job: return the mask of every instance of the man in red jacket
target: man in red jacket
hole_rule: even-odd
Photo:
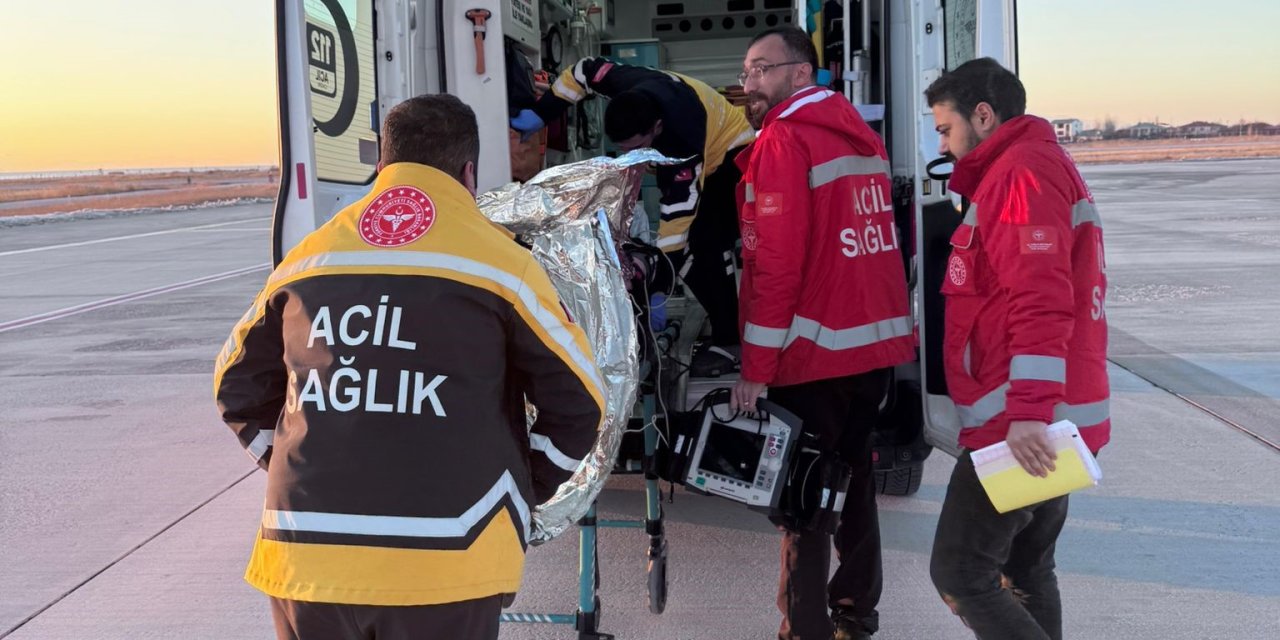
[[[740,320],[743,324],[741,381],[734,390],[733,405],[751,409],[767,386],[770,399],[798,415],[826,452],[838,454],[854,470],[835,539],[840,565],[828,586],[831,536],[823,531],[785,531],[778,605],[783,615],[779,638],[866,638],[879,627],[876,609],[882,588],[880,546],[869,438],[891,378],[891,367],[914,359],[913,325],[890,195],[889,166],[883,144],[842,95],[813,85],[817,55],[807,33],[788,26],[757,35],[748,50],[741,79],[755,113],[765,112],[760,137],[736,159],[744,175],[739,191],[741,233],[744,261],[740,295]]]
[[[989,58],[963,64],[934,82],[925,92],[941,137],[940,152],[957,158],[949,188],[972,201],[963,223],[954,234],[943,293],[947,296],[943,363],[950,395],[956,403],[963,427],[958,441],[964,451],[957,461],[938,523],[931,564],[932,578],[944,599],[982,639],[1061,639],[1061,605],[1054,569],[1054,548],[1067,514],[1067,496],[1003,514],[997,513],[978,481],[969,451],[1006,440],[1020,464],[1031,474],[1043,476],[1053,469],[1055,456],[1045,434],[1046,424],[1067,418],[1077,425],[1088,448],[1096,452],[1110,439],[1109,386],[1106,366],[1105,267],[1101,222],[1090,192],[1047,121],[1025,114],[1025,90],[1016,76]]]

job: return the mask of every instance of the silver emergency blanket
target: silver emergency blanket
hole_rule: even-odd
[[[477,202],[484,215],[532,244],[532,253],[546,271],[574,321],[584,328],[605,386],[606,415],[597,444],[555,496],[533,509],[530,544],[543,544],[566,530],[584,515],[609,477],[633,408],[638,381],[638,338],[633,307],[625,285],[618,243],[626,239],[646,164],[677,162],[647,148],[615,158],[600,157],[546,169],[523,185],[514,183],[480,195]]]

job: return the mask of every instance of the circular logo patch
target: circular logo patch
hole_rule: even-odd
[[[967,282],[967,269],[962,259],[958,256],[952,256],[949,262],[948,271],[948,275],[953,285],[962,286]]]
[[[758,243],[758,238],[753,225],[747,225],[743,227],[741,236],[743,248],[749,251],[756,251]]]
[[[1042,229],[1037,229],[1032,232],[1032,238],[1037,242],[1042,242],[1046,239],[1047,235]]]
[[[419,189],[409,186],[397,186],[382,192],[366,208],[359,218],[358,224],[361,237],[368,244],[380,247],[398,247],[417,240],[427,233],[433,224],[436,213],[433,201]]]

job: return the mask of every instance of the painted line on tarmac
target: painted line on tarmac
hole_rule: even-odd
[[[1141,367],[1131,363],[1122,363],[1117,358],[1128,360],[1125,356],[1113,356],[1108,358],[1109,362],[1221,422],[1280,454],[1280,440],[1273,435],[1261,433],[1258,429],[1249,427],[1194,399],[1189,395],[1196,392],[1186,389],[1180,390],[1159,375],[1154,375],[1150,372],[1144,373]],[[1210,373],[1206,378],[1241,386],[1225,377]],[[1177,361],[1198,369],[1202,368],[1181,358],[1169,356]],[[1255,394],[1259,398],[1269,398],[1262,394]],[[1168,354],[1157,350],[1157,352],[1168,356]]]
[[[0,324],[0,333],[27,327],[46,322],[65,318],[83,313],[121,304],[224,280],[246,274],[269,269],[271,264],[264,263],[163,286],[95,301],[6,322]]]
[[[255,232],[271,232],[272,228],[266,227],[259,228],[255,227],[251,228],[247,227],[245,228],[208,229],[189,229],[188,231],[203,233],[232,233]]]
[[[1066,527],[1100,532],[1142,535],[1164,538],[1172,538],[1246,544],[1274,545],[1280,541],[1273,537],[1231,535],[1208,532],[1175,529],[1166,527],[1144,526],[1136,526],[1126,523],[1072,517],[1067,522]]]
[[[253,222],[262,222],[260,218],[248,219],[187,227],[158,231],[77,242],[0,252],[0,257],[25,254],[51,250],[84,246],[117,241],[199,230]]]
[[[12,627],[0,633],[0,640],[9,636],[98,577],[197,512],[247,479],[259,469],[255,466],[251,469],[212,496],[198,504],[182,515],[116,558],[105,566],[93,573],[61,595],[29,615]]]

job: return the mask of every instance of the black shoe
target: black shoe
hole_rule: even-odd
[[[832,619],[835,626],[834,640],[870,640],[872,634],[854,614],[851,608],[845,607],[836,607],[832,612]]]
[[[690,368],[690,376],[698,378],[714,378],[738,372],[740,368],[739,356],[741,347],[737,345],[723,347],[711,345],[707,345],[695,353]]]

